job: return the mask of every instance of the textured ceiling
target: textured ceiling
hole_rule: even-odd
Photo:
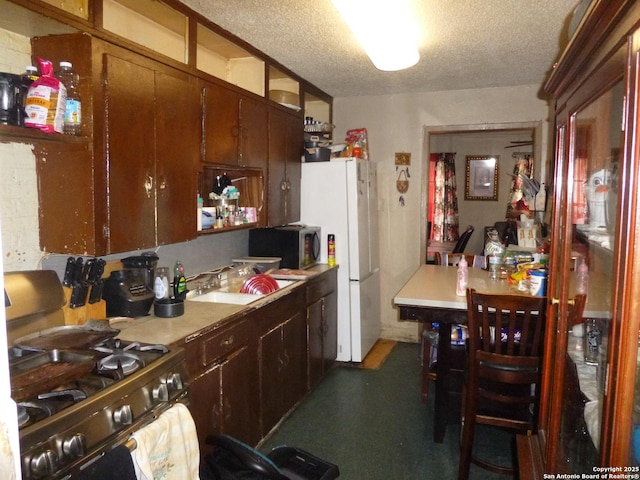
[[[330,0],[180,0],[185,4],[225,29],[246,41],[334,97],[481,88],[485,87],[542,84],[566,43],[568,25],[579,0],[412,0],[422,31],[420,50],[421,60],[416,66],[400,72],[381,72],[374,67],[341,18]]]

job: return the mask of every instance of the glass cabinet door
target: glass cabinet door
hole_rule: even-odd
[[[557,244],[556,255],[552,257],[561,272],[551,286],[554,299],[566,299],[570,305],[577,294],[586,294],[586,304],[581,317],[571,318],[571,307],[558,305],[557,327],[559,332],[555,354],[555,363],[559,366],[553,386],[554,396],[558,397],[556,416],[551,422],[550,427],[556,427],[559,435],[553,456],[560,471],[572,473],[593,473],[592,467],[600,464],[601,437],[607,383],[608,349],[616,293],[614,289],[616,270],[614,250],[618,231],[620,152],[622,141],[622,118],[624,103],[623,81],[619,80],[594,99],[578,109],[558,131],[558,157],[560,172],[556,172],[556,180],[567,179],[561,184],[557,184],[556,217],[555,240]],[[564,154],[570,160],[564,165]],[[565,132],[568,136],[565,152]]]

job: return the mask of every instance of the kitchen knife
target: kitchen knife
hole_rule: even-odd
[[[84,270],[83,265],[83,261],[82,257],[78,257],[75,261],[74,271],[71,296],[69,304],[70,308],[76,308],[85,304],[86,298],[86,291],[83,287],[83,274]],[[84,297],[82,296],[84,291]]]
[[[106,261],[102,259],[98,259],[95,263],[94,272],[91,277],[92,283],[88,303],[93,304],[99,302],[101,299],[104,286],[104,279],[101,278],[104,272]]]
[[[62,284],[63,283],[64,286],[71,287],[75,278],[75,258],[69,257],[67,261]]]

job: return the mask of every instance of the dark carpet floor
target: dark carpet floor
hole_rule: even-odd
[[[421,402],[420,349],[418,344],[398,343],[378,371],[342,365],[335,366],[315,389],[260,447],[264,453],[279,445],[289,445],[304,449],[335,464],[340,468],[340,480],[397,480],[436,479],[447,480],[457,478],[459,426],[448,426],[444,444],[433,443],[433,383],[427,404]],[[507,433],[488,428],[477,432],[476,452],[509,465],[513,456],[512,436]],[[510,480],[509,476],[494,474],[472,465],[469,480]]]

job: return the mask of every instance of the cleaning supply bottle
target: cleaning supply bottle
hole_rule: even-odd
[[[465,296],[468,282],[468,263],[463,255],[458,263],[457,276],[456,291],[456,295],[461,296]]]
[[[174,267],[174,285],[173,283],[174,297],[176,299],[185,299],[186,295],[187,286],[186,281],[185,271],[184,267],[180,261],[177,261]]]
[[[328,260],[327,262],[329,266],[335,266],[336,262],[335,251],[335,235],[333,234],[329,234],[328,237]]]

